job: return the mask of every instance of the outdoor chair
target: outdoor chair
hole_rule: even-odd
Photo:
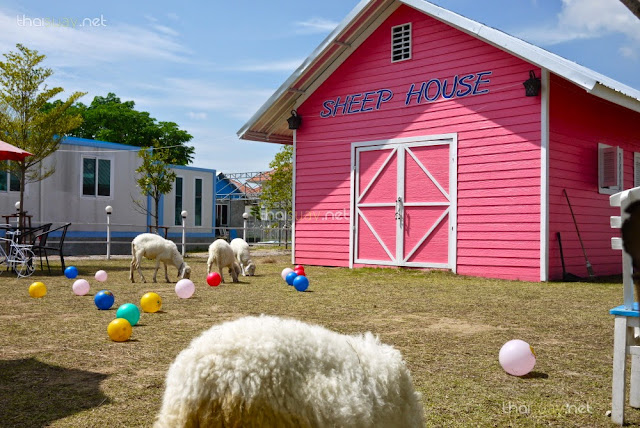
[[[60,257],[62,269],[62,273],[64,274],[65,264],[63,253],[63,246],[67,230],[71,223],[67,223],[54,229],[47,230],[34,236],[32,243],[32,250],[34,254],[40,256],[41,270],[43,270],[43,262],[42,258],[44,254],[49,274],[51,274],[51,271],[48,258],[49,252],[57,253]],[[58,231],[62,231],[58,241],[52,244],[49,239],[49,235]]]

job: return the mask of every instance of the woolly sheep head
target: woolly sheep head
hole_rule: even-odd
[[[254,262],[250,260],[246,268],[245,269],[246,274],[249,276],[254,276],[255,274],[256,266]]]
[[[184,264],[182,269],[179,273],[180,278],[184,278],[188,279],[190,278],[191,270],[190,266],[189,266],[186,264]]]

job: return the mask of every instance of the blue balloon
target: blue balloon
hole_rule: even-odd
[[[115,299],[113,293],[108,290],[102,290],[98,292],[94,298],[94,302],[98,308],[98,309],[103,310],[107,310],[111,308],[114,303]]]
[[[303,275],[298,275],[293,281],[293,285],[297,291],[303,292],[307,289],[309,285],[309,281],[307,277]]]
[[[294,272],[290,272],[286,277],[285,279],[287,284],[289,285],[293,285],[294,278],[295,279],[298,275],[298,274]]]
[[[67,278],[72,279],[76,278],[78,274],[78,269],[74,266],[68,266],[64,271],[64,273]]]

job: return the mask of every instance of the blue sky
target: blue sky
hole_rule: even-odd
[[[138,109],[149,111],[157,120],[173,121],[195,136],[191,143],[196,147],[194,166],[229,172],[265,171],[279,146],[237,140],[236,132],[359,1],[353,0],[302,1],[298,0],[177,2],[168,0],[91,2],[83,1],[0,0],[0,52],[5,53],[21,43],[48,56],[46,64],[56,72],[50,83],[72,91],[89,92],[81,101],[88,103],[96,96],[114,92],[124,100],[134,100]],[[519,37],[640,90],[640,22],[617,0],[432,0],[437,4],[472,19]],[[55,26],[37,19],[48,18]]]

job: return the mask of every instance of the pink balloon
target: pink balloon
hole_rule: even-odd
[[[182,279],[176,283],[175,290],[176,294],[181,298],[186,299],[190,298],[195,292],[195,285],[191,280],[187,279]]]
[[[72,286],[72,289],[75,294],[79,296],[83,296],[89,292],[90,286],[89,282],[84,279],[79,279],[74,282]]]
[[[281,278],[282,276],[283,280],[286,280],[286,277],[289,273],[293,272],[293,269],[289,268],[284,268],[281,274]]]
[[[536,358],[532,347],[526,342],[522,340],[516,339],[507,342],[503,345],[499,353],[499,361],[503,369],[509,374],[516,376],[523,376],[529,373],[534,367],[536,363]]]
[[[108,277],[107,272],[103,270],[98,270],[95,275],[95,279],[100,282],[104,282],[106,281]]]

